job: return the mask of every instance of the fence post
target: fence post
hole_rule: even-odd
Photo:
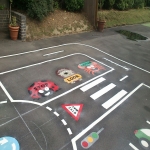
[[[98,0],[84,0],[84,11],[86,15],[86,16],[92,25],[93,25],[96,30],[97,28],[97,19],[98,5]]]

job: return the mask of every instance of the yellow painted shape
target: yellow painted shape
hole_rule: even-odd
[[[75,74],[73,75],[68,77],[64,79],[65,82],[70,83],[74,83],[75,81],[82,80],[82,76],[79,74]]]
[[[91,143],[92,141],[93,143],[93,138],[91,137],[87,137],[87,141]]]

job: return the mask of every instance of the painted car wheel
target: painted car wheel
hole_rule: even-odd
[[[142,138],[140,139],[139,139],[141,146],[146,150],[150,150],[150,142],[146,139]]]

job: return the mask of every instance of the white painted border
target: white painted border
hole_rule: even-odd
[[[14,69],[2,72],[0,74],[1,75],[9,73],[20,70],[27,68],[34,67],[32,66],[37,66],[48,62],[52,62],[58,60],[68,57],[76,55],[82,55],[87,57],[101,64],[104,64],[102,65],[109,67],[107,68],[115,69],[97,60],[92,57],[91,57],[88,55],[81,53],[74,53],[69,55],[68,55],[61,57],[60,57],[53,59],[48,60],[40,62],[41,63],[37,63],[30,65],[26,66]]]
[[[145,86],[149,88],[150,88],[150,86],[146,85],[143,83],[142,83],[134,89],[120,101],[106,112],[96,120],[92,123],[86,128],[83,130],[71,140],[72,142],[73,150],[77,150],[77,148],[76,141],[80,138],[90,130],[96,125],[100,122],[106,117],[113,111],[118,107],[124,102],[132,95],[139,89],[143,86]]]
[[[19,53],[10,55],[0,56],[0,58],[4,58],[18,56],[20,55],[32,53],[45,50],[49,49],[56,48],[64,46],[75,45],[79,45],[89,47],[101,52],[104,54],[105,54],[111,57],[127,64],[143,71],[150,74],[150,71],[148,71],[144,69],[132,64],[118,58],[114,56],[99,49],[95,47],[89,45],[78,43],[66,43],[68,44],[64,44],[56,46],[49,47],[40,49],[27,52]]]
[[[101,62],[100,62],[97,60],[85,54],[79,53],[75,53],[73,54],[67,55],[65,56],[50,60],[45,61],[35,64],[19,68],[4,72],[0,73],[0,75],[7,73],[13,72],[19,70],[30,67],[42,64],[47,62],[61,59],[72,56],[77,55],[82,55],[87,57],[99,63],[104,65],[105,66],[106,66],[112,70],[109,70],[109,71],[102,73],[104,74],[101,74],[83,83],[65,92],[46,101],[42,103],[34,102],[35,101],[23,100],[14,100],[10,95],[1,82],[0,82],[1,84],[0,85],[4,91],[4,93],[8,96],[10,101],[13,102],[19,102],[35,104],[41,106],[42,106],[63,96],[81,87],[81,86],[85,86],[83,85],[87,84],[92,81],[111,72],[115,69],[111,67]]]

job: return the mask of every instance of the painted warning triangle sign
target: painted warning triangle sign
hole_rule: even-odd
[[[62,107],[66,112],[70,115],[77,121],[79,120],[80,114],[82,110],[83,106],[83,104],[63,104]]]

